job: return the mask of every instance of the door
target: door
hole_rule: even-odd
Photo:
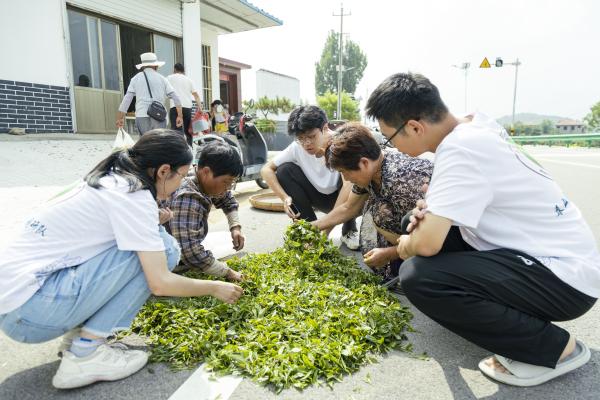
[[[116,112],[121,98],[122,83],[120,79],[120,68],[118,32],[118,26],[113,23],[72,10],[68,10],[68,15],[73,69],[74,83],[75,110],[77,125],[77,131],[81,133],[106,133],[115,131]]]

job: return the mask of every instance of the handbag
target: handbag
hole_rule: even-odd
[[[160,122],[164,121],[167,115],[167,111],[163,104],[159,101],[153,100],[148,108],[147,113],[148,116]],[[145,71],[143,70],[142,72],[144,75],[147,85],[148,91],[152,100],[153,97]]]

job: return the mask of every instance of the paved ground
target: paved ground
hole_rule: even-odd
[[[579,320],[561,324],[592,347],[592,361],[577,372],[537,388],[519,389],[496,384],[482,376],[475,366],[487,353],[435,324],[416,310],[413,325],[418,332],[409,336],[415,348],[414,354],[393,352],[345,379],[331,390],[326,387],[315,387],[301,392],[289,390],[277,395],[244,379],[230,399],[490,399],[600,399],[600,338],[597,334],[600,309],[596,307]],[[110,150],[112,137],[93,137],[82,140],[66,140],[62,137],[14,137],[0,134],[0,165],[3,173],[0,179],[0,209],[4,212],[0,224],[0,248],[9,241],[15,228],[34,207],[53,195],[63,186],[82,176]],[[131,378],[118,382],[96,384],[86,388],[70,391],[57,391],[52,388],[51,379],[58,365],[55,353],[56,341],[35,345],[25,345],[13,342],[0,333],[0,399],[168,399],[195,371],[173,372],[163,365],[150,365]],[[600,239],[600,207],[597,200],[600,196],[600,150],[530,147],[530,151],[549,169],[571,199],[578,204],[598,239]],[[281,232],[289,220],[281,214],[250,209],[247,200],[248,196],[261,190],[251,182],[238,186],[244,230],[248,237],[246,251],[269,251],[282,243]],[[226,222],[217,210],[211,216],[211,231],[226,230]],[[184,398],[205,399],[208,393],[193,392]],[[414,356],[428,352],[429,360],[420,360]]]

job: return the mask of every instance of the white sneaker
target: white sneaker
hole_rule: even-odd
[[[62,337],[62,339],[58,347],[57,352],[58,357],[62,358],[63,354],[70,349],[73,339],[80,336],[81,331],[81,327],[76,327],[65,333]]]
[[[347,248],[351,250],[358,250],[360,246],[359,240],[359,236],[357,231],[349,231],[344,235],[342,235],[340,239],[342,243],[344,243]]]
[[[127,350],[119,347],[119,344],[102,344],[93,353],[85,357],[77,357],[69,351],[64,351],[61,363],[52,381],[54,387],[60,389],[69,389],[84,386],[99,381],[112,381],[122,379],[131,375],[143,368],[148,360],[148,353],[138,350]]]

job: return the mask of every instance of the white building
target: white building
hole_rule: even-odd
[[[3,2],[0,18],[0,52],[3,61],[0,65],[0,132],[5,132],[14,127],[24,128],[29,132],[68,132],[97,133],[114,132],[117,108],[133,74],[141,53],[152,51],[166,64],[158,70],[165,75],[170,74],[176,61],[184,63],[187,75],[194,79],[206,105],[220,96],[218,45],[218,35],[281,25],[281,21],[244,0],[21,0]]]
[[[263,69],[259,69],[256,73],[256,97],[257,99],[265,96],[271,99],[278,97],[282,98],[284,97],[289,99],[293,104],[298,105],[300,104],[300,82],[297,78],[279,73]],[[288,121],[289,113],[274,115],[274,119],[282,121]]]

